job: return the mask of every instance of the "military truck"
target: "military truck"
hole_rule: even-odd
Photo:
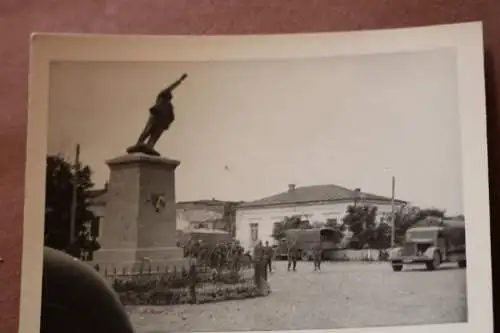
[[[441,220],[443,219],[426,219],[418,222],[406,231],[405,238],[401,246],[392,248],[389,252],[389,260],[394,271],[398,272],[402,270],[404,265],[425,264],[427,270],[437,270],[443,262],[456,262],[460,268],[466,267],[465,223],[463,220],[459,219]]]
[[[322,227],[323,228],[300,229],[291,229],[285,230],[285,236],[281,239],[276,251],[276,258],[286,258],[289,244],[294,244],[297,246],[300,258],[305,261],[313,259],[313,249],[316,244],[321,244],[323,251],[323,255],[326,259],[328,256],[328,252],[337,249],[342,238],[342,233],[334,228]]]

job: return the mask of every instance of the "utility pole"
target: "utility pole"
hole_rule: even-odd
[[[395,221],[395,185],[396,179],[395,181],[395,176],[392,176],[392,188],[391,207],[391,219],[392,223],[391,234],[391,247],[394,247],[395,243],[396,226]]]
[[[77,192],[79,184],[79,179],[80,163],[79,159],[80,151],[80,146],[78,143],[76,146],[75,160],[73,166],[73,186],[71,207],[70,224],[70,244],[73,244],[76,235],[76,221],[77,199]]]

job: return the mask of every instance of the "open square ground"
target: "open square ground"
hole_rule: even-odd
[[[467,320],[466,283],[466,271],[450,264],[442,266],[440,270],[429,272],[419,265],[400,272],[393,272],[388,263],[343,262],[323,263],[322,272],[313,272],[313,263],[299,261],[296,272],[286,272],[286,262],[275,262],[275,271],[269,278],[272,292],[268,297],[200,305],[194,305],[159,307],[135,307],[127,308],[138,333],[151,333],[209,331],[284,330],[307,329],[325,329],[379,326],[432,324],[463,322]]]

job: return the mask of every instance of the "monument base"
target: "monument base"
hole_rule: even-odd
[[[156,156],[160,156],[160,153],[158,152],[154,149],[144,144],[140,144],[132,146],[126,149],[127,153],[131,154],[138,153],[142,153],[147,155]]]

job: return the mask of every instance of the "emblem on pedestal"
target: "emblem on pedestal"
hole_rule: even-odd
[[[164,195],[162,194],[152,194],[151,199],[151,203],[152,203],[154,207],[156,212],[158,212],[164,208],[165,208],[166,204],[166,200]]]

